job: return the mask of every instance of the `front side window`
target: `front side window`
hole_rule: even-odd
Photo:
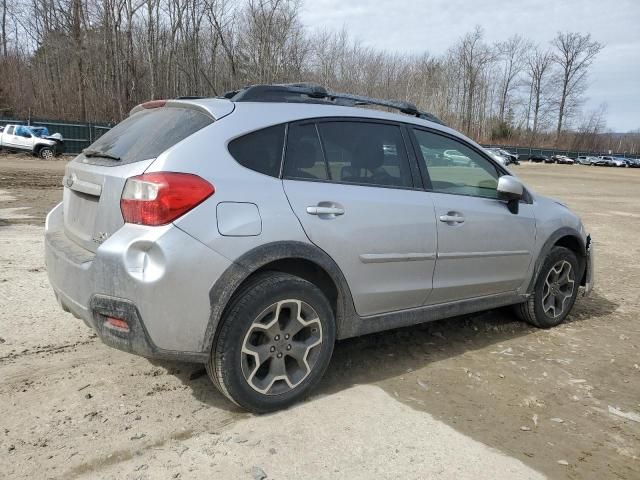
[[[245,167],[263,174],[275,177],[279,176],[282,157],[284,138],[285,124],[275,126],[252,132],[231,141],[228,146],[229,151],[236,161]]]
[[[399,126],[379,123],[355,122],[342,122],[319,122],[318,127],[323,144],[331,181],[341,183],[369,184],[382,186],[413,187],[409,163],[402,135]]]
[[[469,147],[458,141],[445,136],[421,130],[414,130],[423,163],[428,173],[431,183],[432,190],[437,192],[464,195],[478,196],[490,198],[498,198],[497,186],[500,175],[499,171],[491,162]]]

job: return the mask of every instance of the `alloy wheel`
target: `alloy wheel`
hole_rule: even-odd
[[[568,300],[572,297],[575,285],[574,274],[571,264],[565,260],[561,260],[554,265],[549,272],[545,280],[543,288],[542,304],[544,312],[555,319],[564,313]]]
[[[252,389],[266,395],[277,395],[285,393],[295,388],[306,379],[313,369],[319,357],[323,337],[322,326],[318,315],[314,309],[306,303],[295,299],[287,299],[273,304],[264,310],[252,323],[244,339],[241,352],[241,364],[243,376]]]

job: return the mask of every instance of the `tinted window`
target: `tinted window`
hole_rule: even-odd
[[[330,179],[335,182],[382,185],[388,186],[412,187],[412,180],[409,164],[400,128],[396,126],[377,123],[355,122],[325,122],[317,124],[329,168]]]
[[[424,164],[427,169],[431,182],[432,190],[437,192],[498,198],[497,189],[497,182],[500,175],[498,170],[491,162],[469,147],[448,137],[420,130],[414,130]]]
[[[315,124],[292,124],[289,128],[288,135],[284,176],[288,178],[319,180],[328,180],[327,170]]]
[[[197,110],[171,107],[166,107],[140,111],[129,117],[104,134],[88,148],[121,158],[116,164],[124,164],[154,158],[166,150],[197,131],[213,122],[212,118]],[[93,157],[86,160],[95,163],[114,164],[114,162],[98,157]]]
[[[9,126],[7,130],[7,134],[8,134],[12,135],[14,131],[14,127],[13,126]]]
[[[285,125],[278,125],[250,133],[234,140],[229,143],[229,151],[236,161],[245,167],[255,171],[261,173],[275,177],[279,176],[283,149]]]

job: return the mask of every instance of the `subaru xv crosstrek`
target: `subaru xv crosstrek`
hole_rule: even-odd
[[[107,345],[139,355],[203,363],[216,387],[233,402],[256,413],[284,408],[308,394],[327,368],[336,340],[511,305],[521,318],[542,329],[560,324],[571,311],[581,285],[587,294],[593,286],[593,245],[579,218],[561,203],[533,192],[475,143],[409,103],[340,94],[311,84],[251,86],[220,98],[151,101],[134,108],[129,116],[66,165],[63,200],[46,219],[46,263],[50,282],[63,309],[84,320]],[[399,111],[395,113],[360,106],[370,105]],[[468,160],[450,157],[451,150]]]

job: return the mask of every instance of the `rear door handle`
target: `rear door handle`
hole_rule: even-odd
[[[464,223],[465,219],[462,215],[456,214],[452,214],[454,213],[450,212],[446,215],[441,215],[439,218],[440,221],[443,222],[450,224],[455,224]]]
[[[311,215],[335,215],[333,216],[343,215],[345,212],[343,208],[337,207],[313,206],[307,206],[306,209],[307,213]]]

